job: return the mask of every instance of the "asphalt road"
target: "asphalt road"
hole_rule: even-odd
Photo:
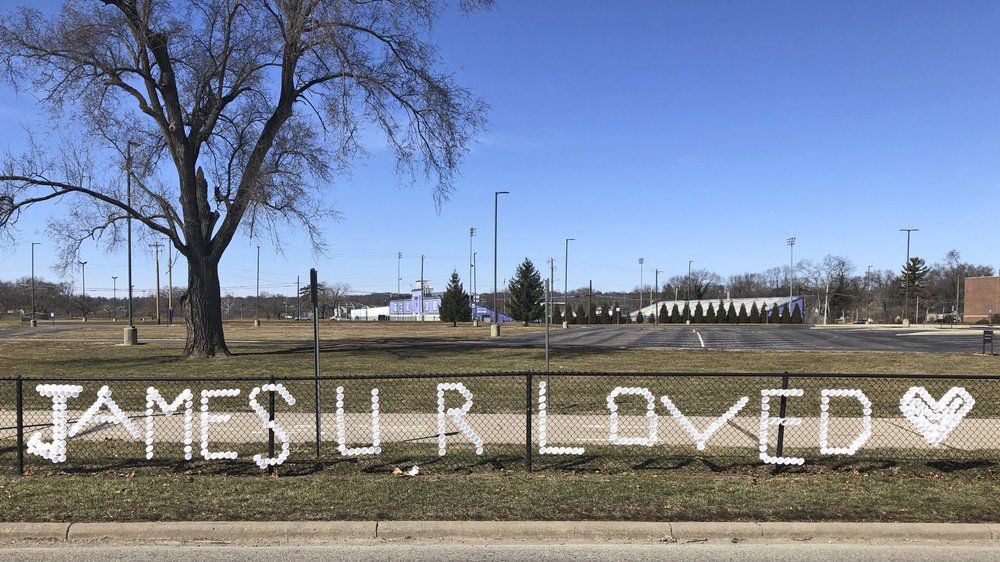
[[[935,329],[840,328],[776,327],[753,326],[733,327],[703,325],[699,326],[574,326],[569,329],[555,328],[550,331],[550,346],[555,347],[663,348],[685,349],[772,350],[879,351],[950,352],[973,353],[982,351],[982,330],[967,328]],[[544,346],[544,332],[506,336],[494,341],[496,345],[525,346]]]
[[[889,351],[982,353],[983,328],[961,327],[946,329],[933,328],[837,327],[797,327],[700,325],[686,326],[629,326],[574,326],[569,329],[554,326],[549,333],[551,347],[692,349],[822,351]],[[540,347],[544,345],[544,332],[507,335],[497,339],[458,341],[413,340],[386,342],[359,341],[352,344],[359,347],[387,345],[408,347],[461,346]],[[69,343],[118,344],[120,340],[78,339],[59,337],[45,338],[43,334],[53,334],[78,327],[63,326],[47,327],[29,330],[25,328],[0,329],[0,341],[22,343]],[[251,346],[296,345],[311,346],[311,340],[229,340],[230,344]],[[141,339],[145,343],[182,346],[184,342],[182,334],[174,339]],[[34,338],[23,338],[30,333]]]
[[[952,562],[990,560],[1000,560],[1000,547],[995,543],[944,544],[940,543],[846,544],[783,543],[773,544],[694,543],[654,544],[514,544],[384,543],[348,543],[302,546],[280,546],[262,547],[231,545],[166,545],[150,546],[62,545],[47,547],[0,548],[0,560],[37,561],[60,561],[101,560],[105,562],[130,561],[203,560],[207,561],[284,560],[318,561],[322,560],[389,561],[435,560],[440,561],[498,560],[523,561],[549,561],[566,560],[577,562],[616,560],[725,560],[729,561],[772,560],[873,560],[900,561],[940,559]]]

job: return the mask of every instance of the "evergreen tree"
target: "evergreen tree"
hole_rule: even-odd
[[[592,324],[601,324],[601,319],[599,314],[597,314],[596,305],[591,304],[588,318]]]
[[[540,274],[529,258],[525,258],[516,271],[515,276],[509,283],[508,287],[509,295],[509,308],[512,318],[521,321],[525,324],[542,319],[544,315],[544,308],[541,303],[544,290]]]
[[[737,313],[733,302],[730,302],[727,313],[727,322],[733,324],[737,323],[738,318],[737,317]]]
[[[745,304],[741,304],[741,306],[738,312],[737,318],[737,322],[743,324],[748,323],[749,317]]]
[[[643,324],[644,322],[644,318],[641,309],[637,312],[636,323],[639,324]]]
[[[552,324],[561,324],[563,321],[563,317],[560,305],[555,303],[552,310]]]
[[[707,308],[705,315],[705,319],[706,323],[716,323],[717,319],[716,310],[715,312],[714,304],[710,302]]]
[[[587,324],[587,312],[583,304],[581,303],[577,305],[575,314],[574,323],[577,324]]]
[[[800,306],[794,306],[791,318],[791,324],[803,324],[803,319]]]
[[[659,311],[659,315],[658,319],[659,323],[663,324],[667,324],[670,322],[669,315],[667,308],[665,303],[660,305]]]
[[[700,300],[696,305],[694,313],[693,323],[704,323],[705,320],[704,315],[704,311],[702,307]]]
[[[621,310],[618,301],[614,301],[611,311],[612,314],[610,323],[615,324],[620,324],[625,323],[622,317]]]
[[[770,323],[774,321],[769,318],[770,312],[766,304],[762,303],[760,314],[761,318],[761,323]]]
[[[682,323],[686,323],[691,320],[691,311],[688,303],[685,304],[682,314]]]
[[[716,310],[717,322],[722,323],[727,323],[728,321],[726,310],[725,302],[721,300]]]
[[[781,322],[783,324],[790,324],[791,322],[790,304],[782,307]]]
[[[611,307],[607,304],[602,306],[601,318],[600,319],[602,324],[613,324],[613,316]]]
[[[677,303],[675,303],[672,308],[670,319],[671,323],[683,323],[683,321],[679,307]]]
[[[439,311],[440,321],[452,322],[453,326],[457,326],[457,322],[462,322],[471,321],[472,312],[469,303],[469,296],[464,290],[457,272],[453,272],[445,292],[442,297]]]
[[[753,323],[760,323],[761,321],[760,315],[760,311],[757,306],[757,302],[754,302],[750,310],[748,322]]]

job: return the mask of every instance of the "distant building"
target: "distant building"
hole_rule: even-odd
[[[440,309],[443,293],[435,293],[430,283],[422,281],[417,281],[411,290],[411,294],[409,298],[391,300],[386,312],[387,320],[396,321],[440,321]],[[473,308],[473,319],[481,321],[490,321],[492,317],[492,310],[477,303]],[[499,314],[498,322],[512,322],[512,318],[504,314]]]
[[[711,299],[673,300],[659,301],[654,304],[646,306],[640,309],[644,317],[648,318],[652,314],[658,314],[662,304],[666,306],[668,315],[671,314],[675,304],[682,315],[686,304],[690,303],[690,308],[692,316],[699,302],[705,312],[710,302],[717,313],[722,302],[727,311],[731,303],[738,313],[743,305],[749,313],[753,305],[757,305],[758,310],[766,306],[769,318],[777,311],[780,315],[791,302],[790,312],[799,309],[800,314],[804,313],[804,301],[802,296],[794,296],[790,297],[759,297],[727,299]],[[636,320],[638,313],[634,312],[630,314],[632,321]]]
[[[965,292],[963,321],[970,324],[985,320],[995,320],[1000,313],[1000,277],[996,276],[989,277],[969,277],[965,279]]]

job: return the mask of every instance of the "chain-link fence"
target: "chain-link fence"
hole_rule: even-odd
[[[326,468],[378,471],[396,466],[427,465],[464,471],[481,467],[531,469],[578,467],[595,470],[654,465],[657,459],[708,457],[712,462],[790,464],[868,460],[915,461],[937,460],[980,461],[1000,457],[1000,376],[635,373],[472,373],[468,374],[333,377],[71,378],[0,378],[0,461],[14,472],[81,471],[159,467],[175,470],[226,473],[303,472]]]

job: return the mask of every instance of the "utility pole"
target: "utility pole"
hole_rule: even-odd
[[[908,268],[910,260],[910,245],[911,233],[920,230],[913,228],[898,229],[902,232],[906,232],[907,236],[906,257],[906,261],[904,265],[904,275]],[[908,306],[909,288],[910,284],[908,278],[904,278],[904,304],[903,308],[904,314],[904,319],[908,320],[909,315],[908,312]]]
[[[172,243],[168,242],[166,245],[168,250],[168,296],[167,294],[168,302],[168,324],[172,326],[173,324],[174,311],[172,297],[173,290],[172,281],[172,265],[173,261],[172,256]]]
[[[296,280],[296,324],[301,317],[301,302],[300,281],[300,277],[301,276],[297,275]]]
[[[658,300],[654,301],[653,296],[653,290],[651,290],[651,296],[650,303],[654,305],[654,314],[655,320],[654,324],[658,324],[659,318],[658,309],[655,305]],[[654,269],[654,283],[655,289],[658,293],[659,289],[658,274],[662,271],[658,269]]]
[[[157,325],[161,324],[160,303],[160,280],[159,257],[159,248],[163,245],[157,242],[149,246],[154,247],[155,257],[156,290],[155,299],[155,313]]]
[[[568,329],[569,319],[569,314],[568,316],[569,308],[568,283],[568,250],[570,241],[575,241],[575,238],[567,238],[565,241],[564,274],[564,307],[565,309],[563,319],[564,317],[563,327]]]
[[[117,316],[116,305],[117,307],[116,298],[116,288],[117,276],[112,276],[113,282],[113,288],[112,311],[113,319],[116,320]]]
[[[474,253],[473,248],[473,239],[476,234],[476,227],[470,227],[469,232],[470,249],[469,268],[469,276],[467,279],[467,283],[471,283],[473,272],[473,257]],[[469,297],[470,301],[470,307],[473,306],[473,295],[470,293]]]
[[[32,327],[37,327],[36,312],[35,285],[35,246],[42,243],[32,242],[31,245],[31,317],[29,325]]]
[[[78,262],[81,267],[82,275],[82,291],[81,302],[83,306],[83,321],[87,322],[86,321],[86,305],[85,301],[86,297],[85,271],[85,267],[88,262],[84,261]]]
[[[639,296],[639,308],[641,311],[642,305],[643,281],[643,272],[644,258],[639,257],[638,261],[640,268],[640,279],[639,292],[638,290]]]
[[[256,285],[255,324],[254,322],[255,327],[259,327],[261,325],[260,320],[260,285],[259,281],[260,265],[260,246],[257,244],[256,277]]]
[[[789,309],[789,315],[791,315],[791,310],[793,295],[794,271],[794,264],[793,253],[796,240],[796,236],[791,236],[786,239],[786,243],[790,249],[789,285],[789,301],[788,305]]]
[[[494,217],[494,269],[493,316],[491,324],[491,335],[495,337],[499,335],[499,329],[497,311],[497,294],[498,290],[497,283],[498,257],[498,203],[499,195],[504,194],[509,194],[509,191],[497,191],[495,194]]]

